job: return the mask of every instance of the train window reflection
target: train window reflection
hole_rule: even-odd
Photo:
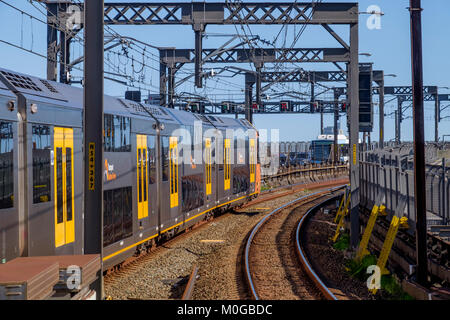
[[[14,199],[14,186],[13,163],[13,135],[12,122],[0,122],[0,191],[0,209],[4,209],[13,207]]]
[[[33,179],[33,203],[38,203],[51,201],[51,186],[50,182],[51,176],[50,153],[51,149],[51,140],[50,127],[42,125],[32,125],[32,139]]]

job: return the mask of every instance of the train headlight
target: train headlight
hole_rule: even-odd
[[[38,104],[32,103],[30,107],[30,110],[32,114],[36,113],[38,110],[38,106],[36,105]]]
[[[12,112],[13,111],[15,107],[15,104],[14,100],[11,100],[7,102],[7,109]]]

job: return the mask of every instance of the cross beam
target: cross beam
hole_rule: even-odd
[[[232,25],[237,23],[252,24],[324,24],[345,24],[358,23],[358,7],[356,3],[298,3],[280,2],[258,3],[193,3],[189,2],[181,3],[162,3],[105,3],[105,15],[104,23],[110,25],[155,25],[159,24],[172,25],[216,24],[225,25]]]
[[[202,49],[202,63],[253,63],[257,62],[266,63],[291,63],[314,62],[350,62],[350,55],[348,50],[344,48],[258,48],[252,49],[234,48],[228,50],[219,52],[215,54],[216,49]],[[183,63],[195,63],[195,49],[161,49],[160,54],[163,63],[167,64],[176,62]]]
[[[267,114],[304,113],[311,114],[310,105],[310,101],[290,101],[293,108],[292,111],[280,111],[280,102],[269,101],[264,103],[260,109],[254,111],[255,113],[262,114]],[[174,103],[174,107],[183,110],[189,110],[188,105],[192,105],[194,103],[202,104],[202,114],[224,114],[220,105],[209,102],[192,101],[185,103]],[[319,101],[323,113],[332,114],[336,111],[336,102],[339,110],[345,102],[343,101]],[[246,114],[246,102],[227,102],[233,106],[234,112],[230,112],[233,114]]]

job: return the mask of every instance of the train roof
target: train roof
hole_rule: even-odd
[[[167,108],[156,105],[151,105],[115,97],[104,95],[104,112],[108,114],[113,114],[126,116],[141,117],[147,119],[155,118],[162,122],[174,122],[183,125],[191,125],[196,120],[201,121],[206,126],[221,128],[237,127],[245,129],[255,129],[247,120],[191,113],[186,111]],[[13,71],[2,68],[0,68],[0,73],[16,91],[22,94],[28,99],[35,101],[40,101],[57,106],[74,108],[82,111],[83,107],[83,89],[69,85],[47,80]],[[11,97],[11,92],[5,84],[0,81],[0,90],[4,92],[8,91]]]

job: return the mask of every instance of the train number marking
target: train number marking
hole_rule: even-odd
[[[89,190],[94,191],[95,189],[95,143],[91,143],[93,142],[89,143]]]

